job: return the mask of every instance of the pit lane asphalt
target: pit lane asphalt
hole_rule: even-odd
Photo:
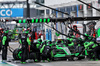
[[[29,62],[25,64],[20,64],[20,62],[15,63],[15,62],[9,62],[8,64],[5,64],[5,65],[4,64],[2,66],[100,66],[100,61],[88,61],[87,59],[81,60],[81,61],[52,61],[52,62],[38,62],[37,64],[36,62],[29,63]],[[11,65],[8,65],[10,63]],[[0,65],[1,66],[1,65]]]

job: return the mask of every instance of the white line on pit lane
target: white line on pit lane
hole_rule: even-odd
[[[8,64],[14,66],[19,66],[17,65],[12,63],[6,62]],[[1,59],[0,62],[1,64]]]

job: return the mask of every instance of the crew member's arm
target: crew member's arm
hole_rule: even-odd
[[[31,42],[29,38],[27,38],[27,40],[29,47],[28,45],[29,49],[29,53],[30,52],[30,48]]]
[[[95,44],[91,47],[94,48],[98,46],[99,45]]]
[[[22,44],[21,39],[19,39],[19,43]]]
[[[97,37],[100,37],[100,27],[97,31]]]
[[[77,30],[76,38],[80,37],[80,32],[81,31]]]
[[[4,36],[2,42],[3,45],[5,45],[5,41],[8,39],[6,38],[8,37]]]
[[[42,53],[44,49],[45,45],[42,45],[44,46],[40,49],[40,53]]]
[[[74,45],[73,41],[70,45],[69,43],[68,46],[74,46]]]
[[[70,38],[69,41],[72,42],[73,40],[73,38]]]
[[[95,42],[92,42],[88,43],[86,46],[85,44],[85,48],[89,48],[87,47],[94,43]]]
[[[39,48],[40,46],[40,44],[36,44],[36,47]]]

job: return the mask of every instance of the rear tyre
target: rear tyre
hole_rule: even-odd
[[[13,58],[14,58],[14,60],[20,60],[20,57],[18,55],[21,50],[21,49],[18,48],[14,50],[14,52],[13,52]],[[20,53],[21,54],[21,53]],[[21,55],[20,55],[21,56]]]

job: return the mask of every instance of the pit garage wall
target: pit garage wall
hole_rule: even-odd
[[[100,4],[98,4],[98,1],[96,1],[91,4],[96,8],[100,9]],[[100,16],[100,12],[95,10],[96,9],[92,9],[93,11],[93,16]],[[100,21],[98,21],[95,28],[97,29],[100,25]]]
[[[52,40],[50,41],[54,40],[54,34],[52,33],[55,33],[53,30],[45,25],[44,28],[45,26],[45,36],[46,40]],[[52,11],[50,9],[46,9],[45,12],[46,15],[43,17],[47,18],[54,17],[50,14],[52,14]],[[48,23],[49,26],[51,26],[51,23]],[[47,24],[47,23],[46,22],[46,24]]]
[[[61,8],[55,8],[57,9],[64,12],[68,13],[75,17],[78,17],[78,6],[77,8],[78,4],[77,6],[75,4],[74,6],[70,6]],[[58,18],[63,17],[68,17],[68,15],[63,14],[56,11],[54,11],[50,9],[46,9],[45,12],[45,17],[51,17],[49,16]],[[61,23],[57,23],[55,27],[56,29],[65,34],[67,34],[67,31],[64,24],[63,23],[59,24]],[[54,41],[56,39],[65,39],[66,37],[61,35],[57,37],[55,34],[55,32],[56,31],[52,30],[52,41]],[[47,31],[52,28],[48,28],[46,25],[45,27],[45,35],[49,34],[48,33]],[[48,36],[46,36],[46,40],[48,40]],[[50,26],[51,26],[50,22],[49,25]],[[78,21],[74,22],[77,23],[77,22]],[[62,30],[61,28],[62,25]],[[49,11],[48,12],[48,10],[49,10]]]
[[[85,5],[81,4],[76,6],[78,7],[77,14],[78,12],[78,17],[84,17],[84,9],[83,11],[84,6]],[[84,21],[80,21],[77,23],[81,24],[85,22]]]
[[[67,6],[66,7],[64,6],[64,7],[62,7],[62,8],[65,8],[64,12],[71,14],[73,16],[75,17],[76,16],[76,17],[88,17],[91,16],[92,17],[92,16],[100,16],[100,12],[97,11],[91,8],[89,6],[86,6],[85,4],[73,5],[73,6]],[[94,1],[90,3],[87,3],[97,8],[100,9],[100,4],[99,5],[97,1]],[[62,16],[62,14],[58,12],[55,13],[56,14],[56,17],[68,17],[67,15],[64,15]],[[90,22],[90,21],[78,21],[78,22],[74,22],[78,24],[82,24],[82,23],[86,24],[87,22]],[[54,32],[52,33],[52,38],[53,40],[58,37],[55,37],[55,35],[54,34],[56,34]],[[60,24],[58,24],[56,25],[56,28],[58,28],[61,31]],[[65,26],[63,26],[63,28],[64,30],[63,30],[63,33],[67,34],[67,32],[65,31]],[[100,26],[100,22],[98,22],[98,24],[97,24],[96,28],[99,26]],[[82,5],[83,6],[82,9],[79,9],[80,8],[80,5]],[[76,6],[76,10],[74,11],[75,7],[73,7],[73,6]],[[63,11],[63,10],[59,9],[59,7],[57,7],[60,11]],[[50,12],[52,12],[52,10],[51,10],[49,8]],[[61,37],[64,38],[63,36],[59,36]],[[61,8],[61,7],[60,7]],[[46,13],[45,13],[46,14]],[[51,13],[52,14],[52,13]],[[88,30],[88,29],[87,29]]]
[[[31,8],[30,11],[30,17],[37,17],[37,9]],[[26,18],[27,16],[27,12],[26,14],[27,10],[28,9],[24,8],[23,17]]]
[[[73,1],[77,1],[75,0],[45,0],[45,5],[49,6],[50,5],[54,5],[63,3],[67,3]]]

